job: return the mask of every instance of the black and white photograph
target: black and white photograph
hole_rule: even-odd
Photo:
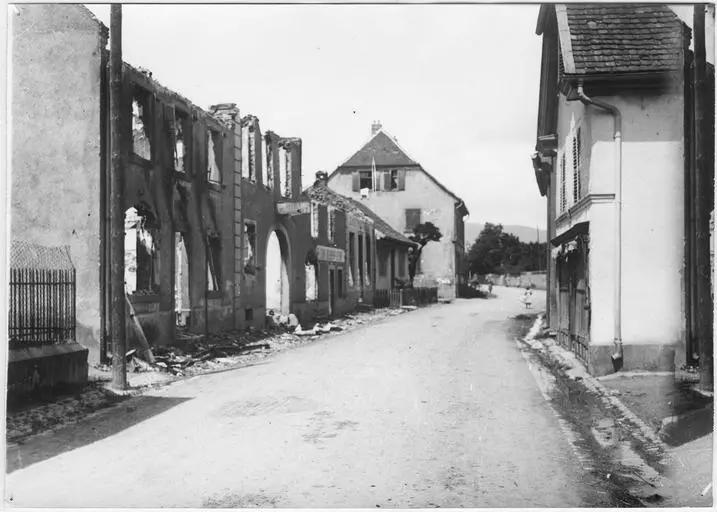
[[[496,508],[712,508],[714,504],[714,319],[715,3],[395,2],[114,3],[7,3],[2,46],[4,78],[0,149],[6,168],[0,180],[4,210],[2,307],[5,439],[3,508],[365,509]]]

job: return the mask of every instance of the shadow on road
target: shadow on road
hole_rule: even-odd
[[[77,423],[64,426],[54,431],[7,447],[7,466],[6,470],[8,474],[31,465],[106,438],[160,414],[192,398],[175,397],[141,396],[122,402],[117,405],[104,410],[100,414],[84,419]]]

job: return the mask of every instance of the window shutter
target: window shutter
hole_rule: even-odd
[[[565,152],[561,153],[560,168],[560,212],[562,213],[566,208],[566,161]]]
[[[572,138],[572,159],[573,197],[573,204],[579,200],[579,157],[578,136],[574,135]]]
[[[391,171],[384,171],[383,174],[383,190],[388,191],[392,190],[391,189]]]
[[[405,190],[405,169],[404,171],[403,169],[398,171],[398,190]]]
[[[359,171],[354,171],[352,174],[352,190],[357,193],[360,189],[360,178]]]

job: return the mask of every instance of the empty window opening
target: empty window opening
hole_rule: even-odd
[[[349,249],[348,272],[348,277],[349,285],[353,287],[354,281],[354,276],[356,276],[355,265],[355,233],[349,233]]]
[[[250,165],[249,150],[249,125],[243,125],[241,129],[241,171],[242,178],[248,179],[250,175],[249,170]]]
[[[281,195],[285,197],[286,183],[287,185],[286,166],[286,150],[283,148],[279,148],[279,177],[280,181],[279,186]]]
[[[318,261],[315,253],[312,249],[307,255],[305,261],[305,299],[307,302],[312,301],[316,301],[318,298]]]
[[[154,224],[154,220],[151,214],[143,208],[130,207],[125,213],[125,287],[128,294],[151,294],[159,292],[160,276],[159,268],[160,264],[158,236],[159,231]]]
[[[179,113],[175,109],[171,129],[173,137],[173,153],[174,169],[179,172],[185,172],[186,168],[185,161],[186,152],[185,139],[185,134],[184,125],[186,117]]]
[[[266,135],[261,137],[261,155],[263,184],[269,189],[273,189],[273,172],[272,157],[270,139],[268,135]]]
[[[329,241],[334,242],[335,240],[336,218],[336,210],[330,206],[327,210],[327,235]]]
[[[207,291],[219,291],[221,286],[221,241],[219,237],[208,237],[207,246]]]
[[[245,273],[250,274],[256,274],[256,224],[250,221],[246,221],[244,226],[243,255]]]
[[[209,181],[215,183],[221,183],[222,179],[218,156],[221,156],[219,151],[221,142],[221,137],[220,133],[212,130],[207,130],[207,176]]]
[[[256,180],[256,134],[254,126],[249,126],[248,133],[248,179],[253,182],[257,181]]]
[[[280,231],[272,231],[269,235],[266,246],[265,269],[264,273],[265,277],[265,306],[267,311],[272,310],[283,315],[288,315],[290,311],[290,288],[288,254],[288,244],[284,234]]]
[[[291,180],[292,164],[291,153],[287,149],[282,147],[283,148],[279,148],[279,162],[280,184],[280,191],[283,197],[291,197],[292,193],[292,178]]]
[[[413,233],[415,227],[421,223],[421,209],[405,209],[405,215],[406,221],[405,232],[409,232]]]
[[[252,321],[253,319],[253,308],[246,308],[245,311],[245,321]]]
[[[318,238],[319,234],[319,204],[313,200],[310,204],[311,212],[311,216],[310,220],[311,236],[314,238]]]
[[[132,104],[132,152],[136,155],[147,160],[151,160],[151,146],[149,136],[149,112],[147,104],[147,93],[141,90],[137,89],[133,95]]]
[[[188,326],[191,311],[189,297],[189,267],[187,247],[182,233],[175,232],[175,305],[176,325],[181,327]]]

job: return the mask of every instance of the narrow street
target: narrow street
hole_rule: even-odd
[[[508,507],[611,506],[609,492],[583,467],[550,405],[545,401],[514,340],[517,332],[511,317],[527,312],[519,300],[520,289],[495,287],[495,299],[459,300],[418,310],[280,354],[255,366],[192,378],[122,403],[78,424],[8,447],[7,501],[13,506],[30,507],[396,507]],[[541,293],[530,314],[545,307]]]

